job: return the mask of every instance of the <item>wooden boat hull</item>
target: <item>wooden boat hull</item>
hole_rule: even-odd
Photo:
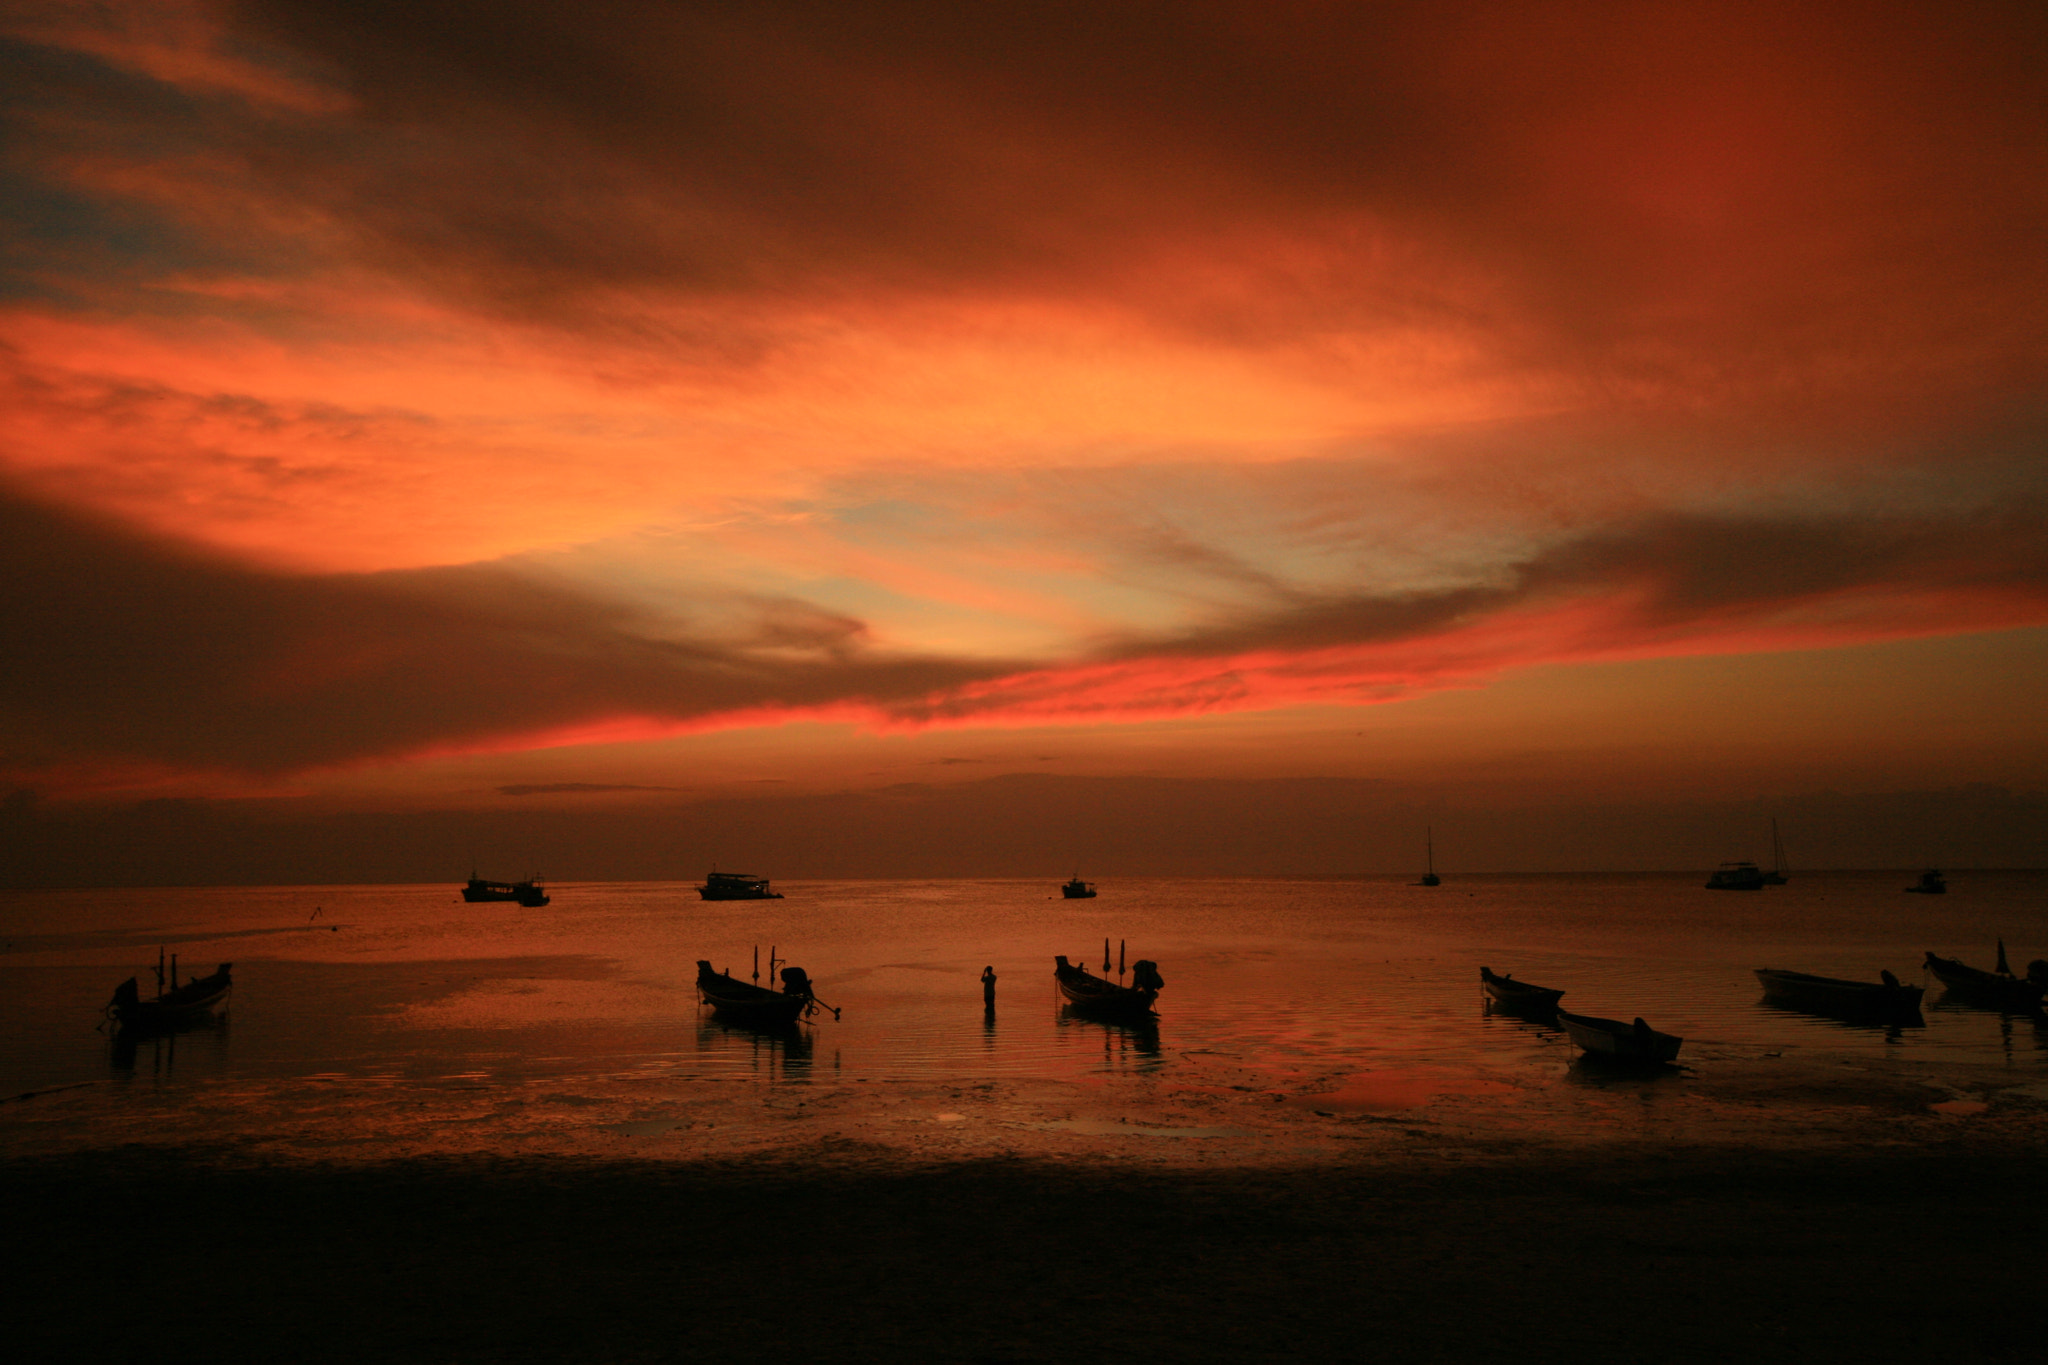
[[[2043,1015],[2044,992],[2041,984],[2031,979],[2011,976],[1969,967],[1957,959],[1941,957],[1929,951],[1925,956],[1924,965],[1927,971],[1944,985],[1945,995],[1969,1003],[2016,1013]]]
[[[720,1018],[758,1028],[774,1028],[792,1025],[807,1012],[814,1000],[808,993],[800,994],[771,990],[712,971],[708,961],[700,960],[697,987],[700,998]]]
[[[1870,982],[1827,977],[1779,969],[1754,969],[1767,1001],[1786,1007],[1848,1019],[1903,1019],[1917,1017],[1924,992],[1923,987],[1890,981]]]
[[[1647,1062],[1671,1062],[1675,1060],[1682,1044],[1682,1038],[1610,1019],[1579,1015],[1559,1010],[1556,1017],[1575,1045],[1587,1054],[1624,1060]]]
[[[1546,1017],[1556,1014],[1564,990],[1552,989],[1513,980],[1511,976],[1498,976],[1482,965],[1480,972],[1483,993],[1493,1007],[1505,1012],[1538,1017]]]
[[[1153,1006],[1158,994],[1157,989],[1122,986],[1091,975],[1082,967],[1071,965],[1063,955],[1055,958],[1055,978],[1061,993],[1075,1010],[1104,1018],[1148,1019],[1154,1016]],[[1151,964],[1140,962],[1139,968],[1146,968]]]
[[[232,989],[231,964],[222,964],[212,975],[194,979],[151,1000],[140,1000],[133,977],[119,989],[108,1008],[120,1029],[127,1032],[171,1031],[204,1020],[229,999]]]

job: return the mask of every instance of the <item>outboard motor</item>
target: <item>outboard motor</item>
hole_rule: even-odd
[[[811,983],[804,969],[792,966],[783,968],[780,973],[783,985],[783,989],[786,994],[810,999],[814,996]]]
[[[1155,992],[1163,988],[1165,983],[1158,971],[1156,963],[1150,960],[1140,960],[1134,964],[1132,981],[1136,989]]]

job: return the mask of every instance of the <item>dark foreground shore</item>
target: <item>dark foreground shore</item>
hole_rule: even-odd
[[[1417,1156],[1260,1167],[1146,1167],[1000,1158],[927,1162],[846,1146],[694,1161],[466,1155],[348,1164],[284,1161],[230,1149],[140,1145],[4,1160],[8,1339],[17,1359],[200,1362],[1062,1361],[1100,1356],[1131,1361],[1317,1360],[1728,1361],[2014,1360],[2038,1355],[2041,1222],[2048,1177],[2031,1138],[1958,1136],[1884,1151],[1776,1151],[1669,1143],[1523,1155],[1458,1168]]]

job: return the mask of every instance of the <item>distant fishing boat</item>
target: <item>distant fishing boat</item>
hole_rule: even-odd
[[[517,882],[499,882],[483,879],[473,873],[463,889],[462,895],[466,902],[515,902],[526,907],[538,907],[550,904],[550,898],[537,877]]]
[[[1767,1001],[1792,1008],[1849,1019],[1916,1019],[1925,988],[1903,984],[1887,970],[1877,982],[1835,978],[1779,969],[1754,969]]]
[[[1542,1018],[1554,1015],[1564,991],[1513,980],[1511,973],[1505,976],[1496,975],[1483,965],[1480,970],[1483,992],[1492,1005],[1504,1012]]]
[[[1705,885],[1706,889],[1724,889],[1759,890],[1766,884],[1763,873],[1752,861],[1735,861],[1724,863],[1710,875]]]
[[[1442,879],[1434,872],[1433,859],[1433,829],[1426,828],[1426,872],[1415,885],[1433,887],[1440,885]]]
[[[137,977],[130,977],[117,988],[104,1010],[122,1031],[132,1032],[168,1031],[200,1020],[225,1001],[231,992],[230,963],[221,963],[211,975],[194,978],[179,986],[176,954],[170,957],[167,979],[162,949],[156,970],[158,994],[149,1000],[141,998]]]
[[[1930,869],[1923,872],[1916,883],[1903,888],[1907,893],[1930,894],[1945,894],[1948,890],[1944,875],[1939,869]]]
[[[1771,822],[1773,851],[1771,870],[1760,873],[1764,885],[1785,885],[1788,881],[1788,869],[1777,821],[1774,816]]]
[[[1575,1014],[1559,1010],[1557,1018],[1573,1042],[1588,1054],[1635,1061],[1658,1062],[1674,1062],[1682,1044],[1682,1038],[1655,1031],[1639,1016],[1630,1025],[1611,1019]]]
[[[1148,1017],[1164,983],[1155,962],[1140,959],[1132,968],[1132,985],[1127,987],[1090,974],[1084,966],[1071,964],[1065,955],[1055,957],[1055,976],[1062,993],[1076,1010],[1111,1017]]]
[[[703,885],[697,888],[703,900],[758,900],[783,898],[782,893],[771,890],[769,878],[736,873],[725,873],[711,871]]]
[[[1085,898],[1093,898],[1098,895],[1094,884],[1083,880],[1077,874],[1061,887],[1063,897],[1068,899]]]
[[[758,1027],[777,1027],[789,1025],[821,1008],[832,1008],[817,1000],[805,970],[793,966],[781,968],[782,990],[778,991],[733,978],[729,972],[716,973],[708,960],[699,960],[696,984],[701,999],[721,1018]]]

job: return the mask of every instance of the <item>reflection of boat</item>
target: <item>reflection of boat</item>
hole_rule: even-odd
[[[777,991],[733,978],[729,972],[716,973],[707,960],[699,960],[696,985],[702,1000],[712,1006],[715,1013],[731,1021],[762,1027],[789,1025],[819,1007],[804,969],[785,966],[780,973],[784,989]]]
[[[1089,974],[1086,967],[1071,964],[1063,954],[1055,958],[1055,975],[1061,992],[1076,1009],[1108,1017],[1123,1016],[1149,1016],[1160,989],[1165,984],[1154,962],[1140,959],[1132,968],[1132,986],[1126,987]]]
[[[1771,823],[1773,851],[1772,869],[1760,874],[1762,882],[1767,885],[1785,885],[1788,881],[1788,871],[1781,837],[1779,833],[1777,821],[1774,816]]]
[[[699,1024],[699,1049],[707,1050],[721,1043],[730,1046],[748,1047],[770,1054],[779,1054],[786,1062],[807,1063],[812,1057],[814,1042],[811,1031],[795,1023],[752,1024],[714,1012]]]
[[[783,898],[781,893],[770,890],[770,879],[743,874],[712,871],[708,873],[706,882],[698,888],[700,897],[705,900],[746,900]]]
[[[1957,959],[1941,957],[1928,950],[1924,962],[1925,969],[1944,984],[1946,995],[1968,1003],[1977,1004],[2010,1012],[2040,1015],[2043,1011],[2044,988],[2048,988],[2048,961],[2036,960],[2030,963],[2026,977],[2013,976],[2006,964],[2003,945],[2001,940],[1998,947],[1998,971],[1988,971],[1969,967]]]
[[[1934,894],[1945,894],[1947,890],[1944,874],[1938,869],[1929,869],[1922,873],[1917,883],[1903,888],[1907,893]]]
[[[171,956],[167,983],[161,950],[157,973],[158,994],[152,999],[141,999],[137,978],[132,976],[119,986],[105,1009],[122,1030],[140,1032],[172,1030],[203,1019],[230,996],[230,963],[220,964],[212,975],[194,978],[181,986],[177,982],[177,956]]]
[[[1840,1017],[1867,1019],[1903,1018],[1917,1015],[1924,988],[1904,985],[1887,970],[1877,982],[1834,978],[1780,969],[1754,969],[1768,1001],[1793,1008]]]
[[[1556,1016],[1572,1041],[1586,1053],[1628,1060],[1667,1062],[1675,1060],[1682,1043],[1682,1038],[1655,1031],[1639,1016],[1629,1025],[1610,1019],[1575,1014],[1560,1010]]]
[[[1129,1048],[1142,1056],[1155,1057],[1161,1053],[1159,1018],[1154,1012],[1121,1014],[1092,1011],[1080,1006],[1069,1003],[1062,1006],[1058,1018],[1059,1026],[1088,1030],[1101,1030],[1107,1043],[1128,1044]]]
[[[1753,862],[1747,861],[1725,862],[1710,875],[1704,886],[1708,889],[1731,889],[1754,890],[1761,889],[1765,884],[1764,874]]]
[[[463,899],[468,902],[515,902],[523,906],[534,907],[547,905],[550,900],[538,878],[529,878],[520,882],[508,883],[485,880],[473,874],[463,889]]]
[[[1441,885],[1441,878],[1434,872],[1433,859],[1433,830],[1426,829],[1426,872],[1415,885],[1430,887]]]
[[[1097,896],[1097,890],[1093,884],[1085,881],[1076,875],[1061,886],[1063,898],[1093,898]]]
[[[1480,972],[1483,993],[1493,1005],[1505,1012],[1544,1017],[1555,1014],[1564,991],[1537,986],[1530,983],[1513,981],[1511,973],[1500,977],[1482,965]]]

